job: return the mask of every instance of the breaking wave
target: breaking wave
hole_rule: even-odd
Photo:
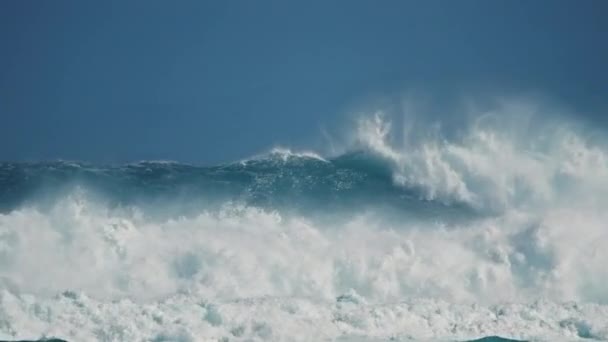
[[[497,334],[526,339],[579,338],[608,339],[608,268],[608,229],[608,149],[569,122],[505,121],[504,116],[488,114],[476,118],[449,137],[427,125],[422,134],[396,134],[386,116],[379,114],[361,119],[344,153],[329,155],[280,149],[238,162],[210,167],[167,162],[142,162],[124,165],[96,165],[76,162],[0,163],[0,338],[62,337],[77,340],[183,341],[226,338],[231,340],[440,339],[465,339]]]

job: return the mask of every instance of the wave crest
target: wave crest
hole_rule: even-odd
[[[494,211],[501,211],[532,206],[536,210],[560,205],[564,197],[575,198],[589,202],[608,199],[608,154],[606,149],[599,145],[594,145],[584,139],[573,126],[565,122],[534,127],[504,123],[509,113],[501,113],[501,118],[489,119],[490,114],[478,117],[467,127],[457,139],[445,139],[435,125],[427,126],[428,133],[424,139],[409,141],[407,135],[400,145],[391,138],[391,123],[379,112],[372,117],[360,120],[356,144],[389,161],[392,168],[392,178],[395,184],[407,187],[420,189],[424,199],[441,201],[446,203],[459,202],[466,203],[476,208]],[[534,124],[533,120],[523,120],[528,124]],[[504,126],[512,127],[505,131]]]
[[[344,154],[330,156],[279,149],[240,162],[210,167],[161,162],[142,162],[124,165],[96,165],[69,162],[0,163],[0,336],[22,336],[23,332],[69,336],[79,340],[101,339],[114,340],[191,340],[201,337],[287,339],[321,325],[319,339],[343,336],[389,338],[466,338],[493,333],[530,338],[538,337],[607,338],[607,252],[608,149],[590,141],[567,121],[541,125],[535,120],[523,120],[513,123],[496,113],[480,116],[449,137],[435,124],[401,133],[382,113],[359,121],[354,140]],[[146,328],[130,328],[115,322],[117,314],[137,321]],[[75,330],[75,322],[84,322],[88,328]],[[562,303],[567,299],[585,304]]]

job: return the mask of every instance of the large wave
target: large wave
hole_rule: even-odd
[[[69,162],[0,164],[0,337],[27,338],[53,335],[81,340],[198,340],[202,338],[319,340],[340,338],[459,339],[499,333],[515,337],[548,339],[552,337],[608,339],[608,272],[605,266],[607,258],[608,149],[568,121],[505,120],[505,115],[485,114],[462,125],[458,134],[444,135],[440,129],[427,129],[415,135],[395,134],[387,117],[379,113],[361,119],[345,152],[334,156],[282,149],[234,163],[209,168],[169,162],[143,162],[125,165],[97,165]]]

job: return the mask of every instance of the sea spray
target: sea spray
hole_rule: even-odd
[[[395,140],[389,118],[378,113],[361,119],[349,148],[337,156],[280,149],[229,164],[208,167],[170,162],[142,162],[123,165],[96,165],[76,162],[0,163],[0,338],[34,338],[53,336],[77,340],[185,341],[207,339],[317,340],[343,338],[362,339],[466,339],[497,334],[514,338],[608,338],[607,250],[608,150],[566,121],[531,127],[503,124],[504,119],[475,118],[454,137],[446,137],[438,131],[423,138]]]

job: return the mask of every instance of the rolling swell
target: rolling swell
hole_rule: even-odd
[[[380,157],[364,151],[353,152],[326,160],[316,156],[292,154],[286,151],[274,151],[269,154],[235,163],[211,167],[196,166],[171,162],[142,162],[124,165],[104,166],[73,162],[17,163],[0,163],[0,209],[6,213],[25,205],[42,205],[53,202],[69,193],[79,190],[87,192],[112,206],[140,205],[138,206],[181,204],[170,214],[196,213],[202,209],[233,201],[258,207],[302,212],[313,210],[318,212],[374,207],[420,216],[451,212],[454,217],[472,214],[471,210],[464,204],[455,203],[451,208],[443,203],[421,200],[419,190],[395,184],[390,163]]]

